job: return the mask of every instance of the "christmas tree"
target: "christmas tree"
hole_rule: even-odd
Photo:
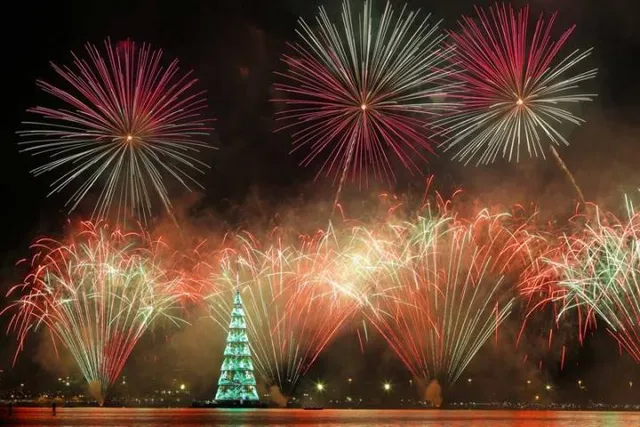
[[[256,388],[256,382],[253,371],[253,366],[247,333],[244,309],[240,293],[236,292],[234,296],[234,305],[231,313],[231,317],[219,382],[215,401],[250,401],[254,402],[259,400]]]

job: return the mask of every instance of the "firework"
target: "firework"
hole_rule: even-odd
[[[503,225],[506,215],[495,216],[482,211],[472,223],[458,222],[453,216],[429,213],[402,231],[401,248],[386,264],[389,269],[388,277],[391,282],[372,305],[373,310],[366,310],[367,316],[383,336],[414,377],[427,381],[436,379],[450,385],[456,381],[479,350],[511,312],[513,301],[508,284],[504,279],[505,271],[527,246]]]
[[[577,236],[565,237],[565,254],[560,260],[546,259],[547,264],[559,271],[557,286],[567,294],[569,303],[565,304],[558,317],[579,310],[586,311],[604,322],[611,334],[618,342],[636,361],[640,362],[640,244],[640,217],[632,205],[627,203],[628,217],[624,220],[620,220],[610,215],[604,215],[596,209],[595,221],[586,225],[584,232]]]
[[[564,123],[579,124],[584,121],[569,109],[581,102],[590,101],[596,95],[583,93],[579,88],[579,84],[594,78],[597,70],[576,73],[575,68],[590,55],[591,49],[584,51],[576,50],[564,57],[558,56],[575,28],[569,28],[556,41],[551,37],[556,14],[546,21],[541,15],[531,32],[529,25],[529,7],[516,11],[510,6],[496,4],[488,12],[476,7],[477,18],[463,17],[459,32],[449,33],[456,50],[453,59],[461,71],[454,76],[461,81],[460,108],[439,122],[446,129],[441,133],[448,139],[444,142],[445,150],[456,150],[454,158],[467,163],[475,159],[478,164],[492,163],[499,155],[510,160],[519,159],[524,145],[529,156],[543,155],[546,143],[557,157],[554,146],[570,144],[557,128]]]
[[[102,404],[108,388],[117,378],[136,343],[153,322],[161,318],[176,322],[180,321],[175,312],[184,297],[191,296],[180,275],[164,269],[154,255],[160,252],[154,243],[148,241],[144,234],[126,233],[117,230],[112,232],[105,225],[84,223],[81,231],[67,243],[46,238],[37,241],[33,246],[36,253],[31,262],[32,271],[21,284],[12,288],[6,297],[21,294],[5,311],[13,313],[8,329],[16,332],[19,340],[18,354],[22,349],[28,334],[46,325],[55,344],[60,342],[71,353],[89,385],[91,394]]]
[[[575,298],[558,282],[562,280],[563,270],[558,267],[572,249],[572,240],[566,235],[560,235],[556,232],[550,231],[544,232],[538,231],[538,245],[531,263],[523,270],[518,281],[519,301],[522,305],[523,318],[516,346],[520,346],[526,337],[528,342],[535,342],[530,347],[534,352],[545,348],[544,355],[526,352],[526,360],[531,355],[539,357],[538,368],[542,369],[545,357],[551,355],[555,357],[559,356],[560,370],[564,368],[566,352],[577,341],[582,346],[587,332],[595,327],[595,320],[592,311],[579,306],[568,314],[566,307],[575,306]]]
[[[61,175],[53,181],[50,195],[73,185],[77,187],[66,204],[73,211],[94,187],[100,190],[93,212],[93,218],[105,218],[111,210],[115,210],[119,218],[132,216],[145,221],[152,215],[153,202],[158,198],[167,210],[172,209],[165,178],[173,178],[188,189],[193,185],[199,186],[192,173],[203,173],[207,166],[195,156],[201,149],[211,147],[201,139],[208,134],[207,119],[202,116],[207,104],[202,93],[193,90],[197,80],[189,73],[181,73],[176,59],[165,68],[162,64],[162,50],[153,50],[147,45],[137,46],[131,42],[119,43],[115,48],[108,39],[101,53],[95,45],[86,44],[88,60],[75,55],[73,67],[51,66],[68,87],[58,87],[43,81],[38,81],[38,86],[62,103],[58,108],[38,107],[27,110],[40,116],[40,120],[25,122],[31,129],[18,132],[25,140],[20,143],[24,152],[50,156],[50,161],[32,170],[34,176],[61,170]]]
[[[366,248],[357,244],[358,240],[350,236],[346,243],[339,243],[332,229],[303,239],[298,245],[285,245],[280,241],[263,248],[255,237],[247,234],[237,237],[237,244],[226,248],[221,258],[220,269],[213,283],[215,290],[207,299],[214,321],[222,328],[227,329],[226,322],[232,307],[229,302],[231,293],[236,290],[241,292],[247,318],[248,333],[256,370],[266,385],[279,387],[281,393],[290,396],[300,378],[311,366],[318,356],[356,309],[362,299],[359,284],[372,268],[365,252]]]
[[[372,169],[375,178],[394,179],[388,151],[392,152],[407,170],[418,170],[416,159],[425,160],[424,151],[432,152],[432,143],[424,131],[425,121],[451,106],[441,101],[450,88],[446,79],[450,72],[445,63],[451,51],[442,47],[443,36],[438,29],[438,23],[431,24],[428,17],[420,18],[418,13],[402,9],[397,16],[388,2],[379,20],[373,15],[371,2],[365,0],[362,14],[355,20],[348,2],[344,1],[342,8],[342,27],[335,26],[324,8],[320,8],[316,29],[301,19],[298,34],[302,42],[291,45],[292,54],[282,57],[289,70],[280,74],[284,81],[275,86],[281,94],[277,101],[284,103],[285,109],[278,118],[287,122],[281,129],[295,127],[293,136],[294,150],[303,149],[308,151],[301,164],[306,166],[318,158],[323,158],[319,174],[333,175],[338,184],[336,203],[343,185],[348,176],[366,185],[369,179],[368,168]]]

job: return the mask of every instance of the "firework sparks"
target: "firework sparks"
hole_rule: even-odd
[[[158,260],[154,258],[154,242],[148,249],[144,234],[109,231],[106,226],[83,223],[83,230],[68,243],[43,238],[33,245],[36,254],[32,260],[33,269],[22,284],[15,286],[8,292],[7,297],[21,293],[20,297],[3,311],[14,313],[7,328],[17,332],[20,352],[29,333],[45,325],[54,340],[63,344],[73,356],[89,385],[91,394],[102,404],[108,388],[117,378],[136,343],[156,319],[165,318],[173,322],[180,322],[174,311],[189,292],[179,274],[174,274],[160,267]]]
[[[577,310],[587,311],[603,321],[611,334],[618,342],[636,361],[640,361],[640,216],[628,201],[628,217],[624,220],[620,220],[610,215],[604,215],[597,209],[594,223],[586,225],[584,232],[577,236],[570,236],[565,239],[565,249],[563,258],[559,260],[549,259],[544,260],[552,267],[559,271],[558,287],[567,294],[567,302],[558,316]]]
[[[523,306],[523,320],[517,340],[517,347],[525,340],[538,343],[530,347],[536,350],[545,349],[544,355],[560,356],[560,369],[564,368],[566,350],[577,340],[578,344],[582,345],[587,332],[595,326],[595,319],[592,311],[579,306],[570,313],[565,312],[568,306],[575,306],[575,297],[559,284],[562,279],[562,269],[557,267],[567,255],[567,251],[571,252],[572,240],[565,235],[561,236],[552,231],[544,232],[538,231],[539,243],[531,263],[523,270],[518,282],[519,301]],[[543,365],[544,359],[541,354],[538,363],[540,369]]]
[[[276,385],[284,395],[291,395],[298,382],[348,319],[361,307],[369,303],[369,298],[376,298],[375,277],[382,270],[380,266],[389,241],[377,241],[373,233],[364,227],[344,225],[337,230],[331,225],[328,231],[320,231],[310,236],[301,236],[296,244],[284,244],[281,238],[264,248],[256,238],[248,234],[237,237],[236,242],[222,249],[223,256],[215,255],[220,261],[220,268],[212,284],[214,290],[207,299],[214,321],[222,328],[226,329],[225,321],[231,308],[229,295],[237,289],[242,293],[247,319],[249,339],[257,371],[267,385]]]
[[[430,23],[429,17],[419,18],[419,14],[403,9],[396,15],[389,3],[378,21],[373,15],[371,2],[365,0],[362,14],[355,20],[348,2],[342,4],[342,32],[335,26],[324,8],[320,8],[316,30],[301,19],[298,34],[302,43],[291,45],[293,53],[282,58],[289,70],[280,74],[286,82],[275,85],[282,94],[278,100],[287,107],[278,117],[288,123],[280,129],[292,127],[297,129],[293,136],[294,150],[306,149],[307,153],[302,162],[305,167],[319,157],[324,159],[318,175],[333,175],[338,184],[336,204],[343,185],[349,175],[354,181],[357,175],[361,186],[369,181],[368,167],[372,169],[375,178],[393,179],[394,174],[387,151],[391,151],[408,170],[419,170],[415,159],[425,159],[423,151],[432,152],[432,143],[425,133],[424,126],[428,118],[451,107],[441,99],[450,90],[446,79],[450,72],[446,62],[451,50],[441,47],[443,39],[436,24]]]
[[[504,216],[493,216],[482,211],[473,223],[460,223],[450,216],[430,214],[406,228],[402,233],[405,244],[387,264],[391,282],[373,305],[374,309],[366,311],[368,317],[413,375],[426,381],[436,378],[450,384],[456,381],[479,350],[511,312],[513,301],[504,277],[505,270],[526,247],[525,243],[507,230],[503,223]]]
[[[103,55],[94,45],[86,44],[88,61],[74,54],[74,68],[53,65],[54,70],[68,86],[68,90],[43,81],[38,81],[38,87],[67,105],[59,108],[37,107],[28,110],[42,117],[40,121],[24,122],[32,129],[20,131],[22,150],[33,154],[50,156],[50,161],[32,170],[34,176],[67,168],[52,184],[51,194],[60,192],[67,187],[78,184],[67,204],[72,212],[93,188],[101,188],[93,213],[93,218],[105,218],[113,208],[119,217],[132,217],[147,221],[152,214],[152,206],[156,196],[170,212],[169,192],[164,179],[170,176],[188,189],[193,185],[199,186],[192,173],[203,173],[207,166],[195,156],[201,149],[211,147],[201,139],[211,130],[206,124],[211,121],[202,116],[207,103],[202,93],[192,91],[197,81],[188,73],[181,73],[176,59],[165,68],[162,65],[162,52],[145,45],[138,47],[132,42],[119,43],[116,48],[107,39]]]
[[[449,33],[456,47],[453,60],[462,70],[454,76],[462,83],[460,97],[461,107],[438,123],[444,127],[443,135],[448,139],[444,142],[445,150],[456,150],[454,158],[467,163],[475,159],[478,164],[492,163],[498,156],[520,160],[522,145],[530,156],[544,155],[543,143],[548,142],[551,150],[555,150],[554,146],[570,145],[557,127],[563,123],[579,124],[584,121],[568,108],[581,102],[590,101],[596,95],[580,92],[579,84],[596,77],[596,69],[580,73],[573,70],[590,55],[591,49],[584,51],[575,50],[564,58],[557,58],[575,27],[568,28],[557,41],[552,39],[552,29],[556,15],[547,20],[540,16],[533,31],[529,30],[529,7],[516,11],[509,5],[496,5],[487,12],[477,7],[477,19],[465,16],[460,24],[460,31]]]

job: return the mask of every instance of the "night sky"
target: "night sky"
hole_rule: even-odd
[[[212,168],[202,181],[208,191],[193,209],[215,215],[235,227],[251,220],[238,214],[238,208],[252,198],[259,198],[270,216],[295,203],[325,203],[333,196],[329,181],[313,181],[315,169],[298,167],[301,156],[290,155],[290,137],[286,132],[274,133],[273,86],[286,40],[295,40],[296,19],[300,16],[312,21],[320,3],[330,11],[339,11],[341,0],[313,1],[309,0],[117,1],[66,1],[62,2],[28,1],[13,2],[4,12],[3,108],[0,180],[5,225],[0,242],[3,266],[1,292],[19,279],[14,272],[15,261],[29,254],[28,243],[41,234],[61,232],[68,217],[64,208],[65,194],[48,197],[48,177],[33,178],[28,171],[38,163],[18,150],[15,132],[28,117],[27,107],[46,104],[48,98],[35,87],[36,78],[59,82],[48,62],[71,63],[70,49],[80,53],[86,40],[100,45],[107,36],[115,41],[129,38],[163,49],[167,58],[179,57],[182,68],[193,69],[207,93],[210,114],[216,118],[214,134],[208,139],[220,149],[207,155]],[[614,209],[620,208],[623,191],[632,191],[640,186],[640,123],[640,3],[632,0],[531,0],[532,13],[559,11],[557,30],[575,23],[578,27],[564,51],[593,46],[595,50],[587,65],[599,68],[598,78],[585,86],[599,94],[595,102],[581,107],[587,123],[566,133],[572,145],[560,151],[588,198]],[[434,173],[444,193],[460,186],[486,204],[523,202],[536,203],[549,215],[565,215],[573,209],[572,190],[552,160],[532,159],[514,165],[501,161],[487,168],[464,167],[452,163],[446,154],[432,158],[424,173]],[[564,373],[554,366],[546,373],[536,375],[543,381],[571,384],[580,376],[603,390],[593,397],[618,398],[610,382],[635,377],[640,387],[640,369],[618,353],[615,343],[601,332],[582,349],[572,350]],[[326,378],[355,375],[404,381],[407,374],[383,343],[375,339],[363,356],[349,330],[322,356],[308,378]],[[508,383],[516,374],[525,378],[529,373],[519,371],[519,361],[508,361],[509,350],[485,350],[472,365],[468,374],[496,386],[498,395],[512,395],[514,388]],[[455,28],[458,16],[473,13],[473,5],[486,6],[494,2],[461,0],[437,1],[409,0],[410,8],[419,8],[443,19],[445,28]],[[179,351],[171,356],[158,348],[167,337],[150,337],[136,351],[124,374],[144,365],[147,345],[163,357],[163,363],[185,357]],[[43,368],[25,352],[11,375],[14,379]],[[423,185],[424,177],[402,174],[392,190],[400,192]],[[0,367],[9,368],[15,347],[3,336],[0,340]],[[213,378],[198,378],[197,372],[183,374],[198,383],[202,394],[214,390]],[[374,185],[361,193],[350,187],[345,194],[355,200],[389,187]],[[208,360],[206,352],[217,349],[211,345],[203,350],[203,364]],[[479,390],[458,391],[476,397]],[[219,356],[210,356],[213,364],[219,363]],[[180,192],[173,201],[180,205]],[[82,217],[82,209],[71,217]],[[216,369],[208,367],[203,376]]]

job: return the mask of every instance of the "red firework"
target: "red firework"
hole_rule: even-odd
[[[213,258],[219,266],[218,271],[210,270],[212,276],[209,280],[213,290],[206,298],[213,320],[226,331],[229,314],[232,308],[229,304],[234,291],[241,292],[247,317],[248,332],[256,370],[267,386],[276,385],[286,396],[292,393],[299,379],[310,367],[322,351],[338,332],[345,321],[357,309],[357,304],[344,288],[351,284],[346,280],[339,280],[354,276],[353,270],[344,265],[344,255],[332,242],[335,237],[324,232],[301,238],[301,243],[296,245],[283,244],[277,229],[269,236],[276,241],[264,247],[256,237],[246,232],[230,238],[227,246],[213,252]]]
[[[343,26],[340,31],[332,22],[322,7],[317,22],[320,28],[314,29],[301,19],[299,33],[302,43],[290,45],[294,53],[282,57],[288,71],[279,74],[287,82],[277,84],[276,89],[283,95],[275,101],[281,101],[286,107],[279,118],[288,122],[283,128],[293,127],[297,129],[293,136],[294,150],[305,148],[307,152],[301,164],[306,166],[318,158],[324,158],[319,174],[333,175],[338,185],[338,195],[347,176],[359,180],[361,186],[369,181],[368,169],[372,168],[374,177],[392,180],[394,176],[388,152],[392,152],[408,170],[419,171],[416,160],[424,159],[424,151],[432,152],[432,142],[423,128],[427,119],[448,106],[440,99],[447,91],[446,77],[448,72],[443,65],[450,53],[440,45],[444,37],[438,32],[438,24],[429,24],[428,18],[418,19],[418,14],[403,9],[396,19],[389,3],[379,20],[372,18],[371,2],[364,2],[364,10],[358,21],[353,18],[349,4],[345,2],[342,9]]]
[[[425,381],[436,379],[451,384],[457,380],[483,345],[498,333],[498,328],[510,314],[514,301],[511,284],[504,276],[520,266],[528,256],[528,246],[532,238],[522,226],[516,226],[515,232],[508,228],[511,216],[506,214],[492,215],[484,210],[468,221],[446,214],[442,216],[425,211],[416,223],[404,229],[394,225],[398,238],[385,254],[383,266],[388,272],[384,280],[379,280],[380,274],[376,278],[376,291],[367,297],[373,302],[365,308],[365,314],[382,335],[413,376]]]
[[[152,202],[156,196],[168,211],[171,207],[168,191],[164,181],[167,176],[175,179],[187,188],[199,183],[191,176],[193,172],[203,173],[207,165],[195,157],[200,149],[211,147],[201,139],[212,129],[206,126],[210,120],[202,117],[207,104],[202,91],[192,91],[197,81],[190,72],[181,73],[176,59],[164,67],[162,61],[162,50],[153,50],[146,43],[139,47],[130,41],[118,43],[115,48],[108,39],[102,52],[92,44],[86,44],[88,60],[74,54],[73,67],[51,66],[68,87],[58,87],[44,81],[38,81],[38,87],[62,102],[59,108],[36,107],[27,111],[40,115],[41,121],[24,122],[32,128],[18,133],[27,140],[20,143],[25,152],[50,156],[50,161],[31,171],[36,175],[59,170],[64,170],[52,184],[51,194],[59,192],[72,184],[78,184],[68,203],[73,211],[95,186],[100,188],[98,199],[93,212],[95,218],[104,218],[115,204],[118,216],[133,216],[146,221],[152,213]]]
[[[564,234],[552,229],[546,231],[540,230],[534,232],[538,235],[537,244],[531,246],[532,256],[531,262],[522,272],[518,281],[518,289],[523,307],[523,315],[521,327],[517,339],[517,346],[521,345],[523,341],[536,342],[531,348],[538,350],[544,348],[544,356],[560,357],[560,369],[564,368],[567,350],[578,343],[581,347],[588,332],[596,327],[594,312],[580,303],[578,298],[561,284],[565,279],[562,266],[568,256],[580,246],[585,233],[584,216],[578,215],[571,220],[570,231]],[[529,354],[525,357],[535,356],[539,367],[542,368],[544,358],[538,354]]]
[[[165,318],[175,322],[185,298],[194,298],[190,283],[181,272],[166,267],[170,259],[165,256],[165,247],[160,241],[150,241],[145,233],[124,232],[119,229],[111,230],[104,222],[96,225],[85,221],[79,232],[62,241],[47,238],[39,239],[33,246],[35,254],[31,261],[31,271],[22,283],[10,289],[7,298],[19,294],[17,299],[0,313],[9,312],[13,314],[7,329],[16,332],[19,342],[18,351],[23,349],[24,342],[28,335],[42,327],[46,327],[55,344],[62,344],[71,353],[90,387],[91,393],[101,404],[110,385],[114,383],[137,342],[154,321]]]
[[[576,50],[562,59],[558,56],[575,27],[570,27],[555,41],[552,32],[556,14],[546,21],[541,14],[532,33],[529,28],[529,6],[516,11],[510,6],[496,4],[487,11],[476,7],[477,17],[463,17],[458,32],[451,32],[450,36],[455,49],[453,60],[460,71],[454,75],[461,85],[459,95],[461,107],[440,122],[445,129],[442,133],[447,139],[444,144],[447,150],[456,150],[454,157],[466,163],[474,159],[480,164],[492,163],[498,156],[518,161],[523,144],[529,156],[544,156],[543,141],[547,140],[552,151],[554,145],[569,144],[556,127],[562,122],[578,124],[583,121],[568,108],[582,101],[589,101],[596,95],[579,93],[577,84],[596,77],[596,69],[577,74],[571,72],[575,66],[589,56],[590,49],[583,52]]]

